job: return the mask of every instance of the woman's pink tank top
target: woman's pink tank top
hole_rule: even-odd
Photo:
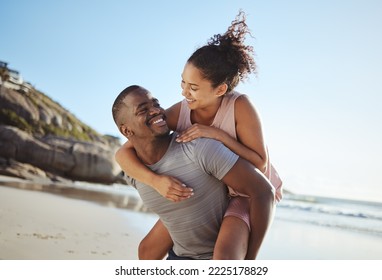
[[[235,118],[235,101],[241,94],[237,92],[232,92],[232,93],[224,95],[222,102],[216,114],[211,126],[221,129],[228,133],[229,135],[235,139],[237,139],[236,131]],[[185,99],[181,102],[181,106],[176,131],[182,131],[192,126],[191,117],[191,111],[188,106],[187,102]],[[282,199],[282,182],[277,172],[268,159],[268,163],[265,175],[270,181],[276,190],[276,200],[279,201]],[[230,187],[230,192],[234,191]]]

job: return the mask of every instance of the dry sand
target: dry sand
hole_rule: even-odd
[[[0,259],[7,260],[124,260],[137,260],[137,247],[140,241],[156,221],[155,215],[134,210],[120,209],[113,204],[109,206],[80,199],[69,198],[64,196],[40,191],[36,191],[0,186]],[[381,237],[348,231],[311,225],[303,223],[289,222],[278,219],[276,213],[276,218],[261,250],[259,259],[268,260],[292,260],[353,259],[358,260],[367,259],[382,259]]]
[[[143,214],[138,212],[99,205],[91,202],[63,197],[43,192],[24,190],[5,187],[0,187],[0,259],[16,260],[23,259],[52,259],[56,260],[65,259],[137,259],[137,245],[157,218],[151,214]]]

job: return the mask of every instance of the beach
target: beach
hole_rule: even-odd
[[[0,259],[5,260],[138,260],[137,248],[140,241],[158,219],[155,215],[146,211],[134,189],[127,186],[113,189],[109,186],[96,186],[84,184],[72,186],[44,186],[12,178],[0,177]],[[328,219],[320,217],[325,214],[306,210],[306,206],[299,206],[303,211],[294,204],[292,208],[287,202],[283,207],[278,207],[274,221],[261,249],[258,259],[263,260],[382,260],[382,235],[379,229],[380,217],[372,217],[365,226],[355,229],[346,225],[358,216],[346,212],[341,223],[329,224]],[[296,211],[300,212],[301,218],[296,219]],[[310,217],[314,218],[314,222],[310,222]],[[320,219],[325,220],[327,224],[322,223]],[[360,225],[358,219],[355,224]]]

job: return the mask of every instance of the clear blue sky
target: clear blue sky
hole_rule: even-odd
[[[214,34],[224,32],[241,8],[247,13],[248,23],[255,38],[249,38],[247,42],[255,47],[259,75],[239,86],[238,90],[249,95],[261,114],[271,156],[283,177],[287,188],[300,193],[375,200],[382,201],[382,132],[381,125],[382,85],[381,81],[382,49],[382,2],[377,0],[353,1],[326,0],[316,1],[259,1],[255,0],[219,1],[198,0],[190,1],[154,0],[131,1],[127,0],[93,1],[76,0],[52,1],[0,0],[0,59],[9,63],[9,67],[21,72],[24,79],[71,111],[80,119],[101,133],[120,136],[111,118],[111,106],[117,94],[128,85],[139,84],[152,91],[165,108],[181,100],[180,77],[185,61],[196,48],[202,45]]]

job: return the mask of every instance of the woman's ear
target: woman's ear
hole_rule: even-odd
[[[228,86],[226,83],[223,83],[219,85],[216,90],[216,96],[220,97],[221,96],[222,96],[227,92]]]

